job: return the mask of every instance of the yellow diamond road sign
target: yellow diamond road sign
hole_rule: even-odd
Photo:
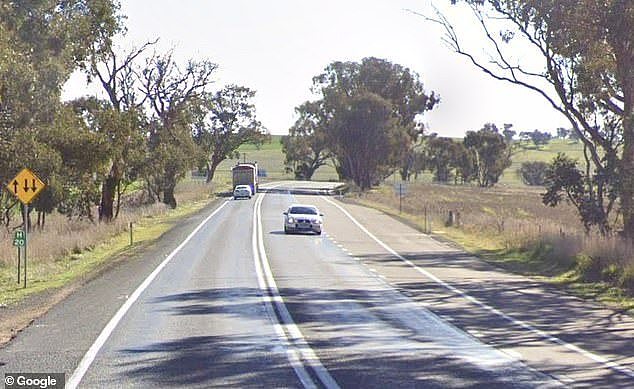
[[[9,182],[7,186],[8,190],[12,193],[24,204],[28,204],[44,189],[45,185],[32,171],[26,168],[17,174],[15,178]]]

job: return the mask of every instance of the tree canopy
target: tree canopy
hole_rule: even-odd
[[[418,75],[407,68],[380,58],[368,57],[359,62],[334,62],[328,65],[322,73],[313,78],[313,92],[320,96],[316,102],[302,105],[297,111],[301,115],[285,141],[286,161],[288,169],[299,169],[301,175],[314,172],[315,166],[322,163],[324,155],[331,155],[340,179],[352,181],[363,189],[367,189],[395,171],[400,169],[408,177],[414,147],[422,134],[423,128],[419,119],[424,112],[433,108],[439,101],[434,93],[427,94]]]
[[[582,143],[585,150],[587,170],[592,171],[582,183],[585,196],[593,199],[594,214],[605,216],[604,220],[596,220],[596,226],[614,224],[608,220],[616,196],[622,218],[625,235],[634,237],[634,66],[634,3],[629,0],[450,0],[454,4],[465,6],[472,12],[473,19],[482,33],[480,41],[485,50],[484,57],[466,47],[458,31],[449,19],[440,13],[427,19],[440,25],[444,32],[444,40],[451,48],[489,76],[530,90],[541,96],[556,110],[567,118],[575,135]],[[542,62],[536,66],[513,55],[518,50],[535,55]]]

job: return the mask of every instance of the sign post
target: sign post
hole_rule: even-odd
[[[29,225],[28,221],[29,215],[29,205],[40,192],[45,188],[45,185],[30,169],[26,168],[21,171],[11,180],[7,186],[8,190],[23,204],[23,217],[24,223],[23,230],[16,232],[14,241],[14,245],[18,247],[18,282],[19,284],[20,264],[20,247],[23,247],[24,265],[24,288],[27,288],[27,258],[28,236]]]
[[[20,284],[20,277],[22,249],[21,248],[25,246],[26,242],[25,231],[20,229],[15,231],[14,239],[12,244],[17,247],[17,283]]]
[[[407,186],[405,185],[407,184],[402,182],[394,183],[394,189],[399,198],[399,214],[402,213],[402,202],[403,198],[407,191]]]

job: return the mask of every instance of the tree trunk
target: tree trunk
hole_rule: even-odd
[[[623,218],[623,232],[626,237],[634,240],[634,113],[630,108],[630,113],[624,119],[623,125],[624,129],[623,136],[623,155],[621,163],[621,189],[620,193],[621,207]]]
[[[163,203],[168,205],[173,209],[177,208],[177,203],[175,195],[176,180],[177,182],[176,175],[171,172],[166,174],[164,178],[163,195]]]
[[[99,211],[99,221],[104,221],[109,222],[113,220],[114,216],[114,204],[118,186],[121,180],[121,175],[117,163],[113,162],[112,166],[102,186],[102,190]]]
[[[169,206],[174,210],[177,206],[177,202],[174,193],[175,189],[175,185],[170,184],[165,187],[163,195],[163,203],[167,204]]]
[[[211,183],[215,174],[215,172],[217,168],[222,161],[221,160],[217,161],[216,160],[212,160],[212,162],[207,164],[207,172],[206,183]]]
[[[113,176],[111,172],[106,178],[102,185],[101,201],[99,208],[99,221],[104,221],[108,222],[113,220],[114,214],[114,205],[116,190],[117,183],[117,179]]]

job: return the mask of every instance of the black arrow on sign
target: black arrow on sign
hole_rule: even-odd
[[[24,186],[23,188],[25,192],[28,192],[29,188],[28,185],[28,181],[26,178],[24,181]]]
[[[32,186],[31,188],[33,192],[36,192],[37,188],[36,184],[36,180],[34,179],[32,179]]]
[[[19,182],[18,184],[17,180],[14,180],[13,184],[14,188],[14,193],[17,194],[18,192],[18,188]]]

